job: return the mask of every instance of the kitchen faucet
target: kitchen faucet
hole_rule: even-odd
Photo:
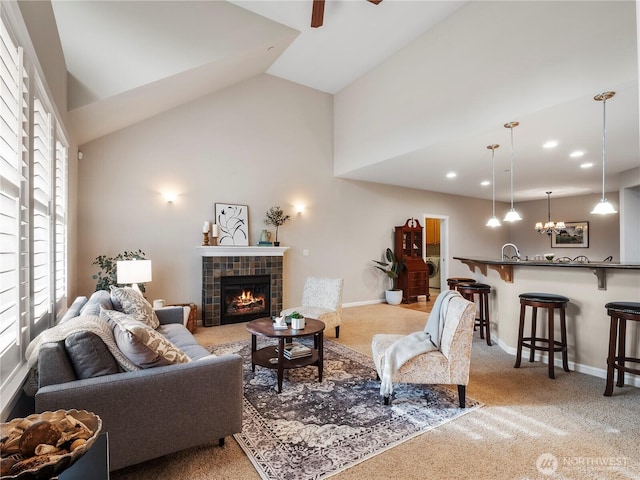
[[[507,243],[502,246],[501,253],[501,261],[505,261],[505,248],[509,246],[511,246],[515,252],[515,256],[517,259],[517,261],[520,261],[521,257],[518,247],[515,244],[511,243]]]

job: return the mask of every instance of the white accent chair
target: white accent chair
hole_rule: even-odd
[[[331,278],[307,277],[303,290],[302,305],[300,306],[282,310],[281,315],[289,315],[295,311],[306,317],[321,321],[325,324],[327,329],[335,327],[335,337],[339,338],[339,329],[342,317],[342,302],[343,278]]]
[[[457,297],[450,300],[446,315],[439,349],[420,354],[412,358],[401,366],[391,380],[395,383],[432,384],[444,384],[457,385],[460,408],[465,408],[465,395],[469,377],[470,360],[476,309],[475,304],[461,297]],[[372,340],[372,356],[378,376],[382,378],[384,373],[385,351],[396,341],[404,337],[403,335],[385,334],[375,334]],[[388,405],[391,397],[385,395],[383,404]]]

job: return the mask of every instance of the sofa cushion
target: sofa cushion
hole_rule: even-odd
[[[77,377],[80,379],[96,377],[120,372],[119,371],[118,364],[101,338],[93,333],[84,331],[72,334],[66,338],[64,342],[67,353],[70,359]]]
[[[100,308],[101,306],[108,310],[114,310],[111,300],[111,296],[109,292],[105,290],[100,290],[93,293],[89,299],[84,305],[80,311],[80,315],[91,315],[100,316]]]
[[[163,324],[157,329],[165,338],[185,352],[191,360],[201,360],[199,359],[212,355],[204,347],[199,344],[195,338],[183,324],[174,324]]]
[[[135,319],[144,323],[153,329],[158,328],[159,324],[158,318],[149,302],[144,298],[140,292],[129,287],[120,287],[110,286],[112,303],[122,305],[117,309],[127,314],[133,316]]]
[[[112,325],[117,345],[124,355],[132,362],[142,368],[148,368],[178,363],[185,363],[191,361],[186,353],[165,338],[162,334],[130,315],[116,311],[103,309],[101,313]]]

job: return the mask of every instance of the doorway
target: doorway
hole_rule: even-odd
[[[448,278],[448,216],[435,214],[424,214],[424,227],[423,241],[425,246],[424,251],[424,260],[429,269],[429,291],[436,296],[442,291],[442,285],[446,285],[446,278]]]

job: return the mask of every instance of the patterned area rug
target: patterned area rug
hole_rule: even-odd
[[[276,371],[256,366],[255,373],[251,371],[249,341],[208,347],[214,354],[239,353],[244,359],[244,408],[243,431],[234,436],[264,480],[317,480],[329,477],[424,432],[479,408],[482,404],[467,396],[465,409],[459,409],[457,391],[439,386],[394,385],[394,397],[390,407],[383,405],[379,392],[380,382],[375,380],[376,374],[371,358],[344,346],[325,339],[323,382],[318,382],[317,367],[307,367],[285,371],[282,393],[277,394]],[[258,338],[258,349],[274,342]]]

